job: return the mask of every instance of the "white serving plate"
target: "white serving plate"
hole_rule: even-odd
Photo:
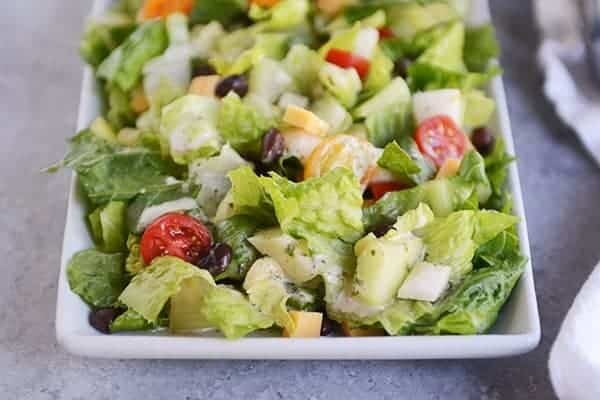
[[[488,358],[521,354],[534,349],[540,341],[540,325],[531,262],[527,263],[524,273],[491,332],[483,335],[463,336],[428,336],[340,338],[329,338],[293,339],[274,337],[249,337],[234,341],[225,339],[215,334],[211,336],[176,336],[163,333],[140,333],[105,335],[98,333],[88,323],[89,308],[77,295],[70,291],[66,274],[66,264],[73,254],[92,245],[88,230],[85,223],[86,216],[82,198],[77,189],[76,179],[73,175],[69,197],[57,297],[56,327],[57,341],[68,351],[74,354],[91,357],[152,359],[156,358],[195,359],[428,359],[451,358]],[[497,108],[491,128],[504,139],[508,153],[514,154],[514,147],[502,80],[498,76],[489,86],[489,93],[496,100]],[[100,105],[92,72],[88,67],[84,74],[77,129],[84,129],[98,114]],[[509,173],[509,183],[514,199],[514,212],[521,220],[518,228],[522,250],[526,257],[531,258],[521,191],[516,163],[512,163]],[[471,14],[476,21],[489,21],[489,10],[487,0],[473,0],[474,8]],[[95,0],[93,13],[99,13],[111,0]]]

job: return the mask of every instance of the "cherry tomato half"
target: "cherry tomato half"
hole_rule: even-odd
[[[169,213],[162,216],[157,219],[147,227],[141,239],[140,246],[141,254],[143,259],[146,264],[150,264],[154,258],[167,255],[177,257],[187,262],[195,264],[200,258],[208,253],[212,244],[212,237],[210,231],[200,222],[194,218],[184,214],[174,213]]]
[[[362,79],[368,75],[370,64],[369,60],[365,58],[347,51],[339,49],[333,48],[328,51],[325,60],[342,68],[354,68],[358,74]]]
[[[379,200],[382,197],[389,192],[398,191],[407,188],[407,185],[399,182],[378,182],[376,183],[370,183],[369,188],[375,201]]]
[[[395,35],[391,28],[387,27],[382,27],[378,29],[380,39],[385,39],[394,37]]]
[[[421,153],[428,158],[439,168],[443,165],[446,160],[450,158],[461,159],[465,152],[468,146],[468,140],[465,134],[459,129],[451,118],[445,115],[439,115],[427,119],[420,123],[414,135],[415,140]]]

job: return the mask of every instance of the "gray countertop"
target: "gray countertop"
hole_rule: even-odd
[[[341,362],[181,361],[129,361],[84,359],[66,354],[56,343],[54,332],[56,287],[69,175],[45,176],[38,169],[63,155],[65,138],[74,134],[81,70],[76,51],[84,17],[92,0],[0,1],[0,118],[2,122],[0,148],[0,252],[6,261],[0,269],[0,398],[9,400],[48,399],[233,399],[237,398],[278,399],[382,398],[387,399],[529,399],[553,399],[546,368],[549,347],[574,296],[600,256],[600,172],[571,133],[557,119],[541,93],[541,76],[535,64],[536,33],[533,27],[531,6],[517,0],[492,0],[494,18],[502,44],[506,83],[528,219],[543,330],[542,344],[532,353],[515,358],[484,360],[392,362],[356,361]]]

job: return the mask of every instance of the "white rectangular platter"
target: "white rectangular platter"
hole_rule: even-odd
[[[487,358],[516,355],[529,351],[536,347],[540,339],[540,325],[531,262],[526,263],[525,271],[492,331],[487,334],[472,336],[415,336],[393,337],[329,337],[302,339],[294,339],[270,337],[250,337],[232,341],[216,336],[175,336],[162,333],[141,333],[104,335],[94,330],[88,323],[89,308],[77,295],[70,291],[66,274],[66,264],[73,254],[92,245],[87,227],[83,200],[77,190],[76,177],[73,176],[69,198],[59,279],[56,315],[56,332],[58,342],[70,353],[89,357],[153,359],[157,358],[196,359],[428,359],[451,358]],[[497,102],[497,109],[491,126],[492,130],[504,139],[508,153],[514,154],[514,147],[502,78],[496,77],[489,86],[489,93]],[[88,67],[84,74],[78,120],[78,129],[84,129],[98,114],[100,105],[92,72]],[[518,229],[523,253],[530,259],[528,235],[517,166],[515,162],[510,166],[509,183],[514,201],[514,212],[521,219]],[[487,0],[473,0],[472,18],[479,21],[489,21],[489,10]],[[93,13],[100,13],[110,2],[106,0],[95,0]]]

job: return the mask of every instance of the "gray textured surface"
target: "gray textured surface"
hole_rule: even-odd
[[[521,1],[492,0],[494,16],[504,50],[505,76],[527,210],[544,337],[537,351],[513,359],[462,361],[362,362],[131,361],[88,360],[70,356],[57,346],[54,336],[55,293],[67,194],[68,174],[50,177],[38,173],[39,168],[63,155],[65,138],[74,132],[81,66],[75,52],[84,15],[92,1],[54,0],[0,1],[0,118],[2,122],[0,152],[0,253],[5,261],[0,269],[0,398],[8,400],[49,399],[232,399],[236,398],[277,399],[385,398],[394,399],[511,399],[553,399],[546,371],[547,351],[577,290],[600,256],[600,209],[600,169],[591,162],[571,133],[555,118],[540,91],[541,80],[532,52],[537,42],[530,7]]]

